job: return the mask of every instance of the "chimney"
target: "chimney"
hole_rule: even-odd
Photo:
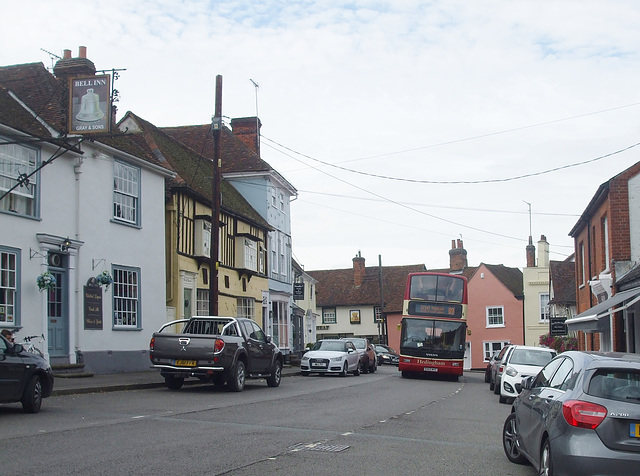
[[[532,238],[533,237],[529,236],[529,242],[527,246],[526,247],[526,266],[527,268],[531,267],[535,267],[535,247],[532,243]]]
[[[542,235],[538,243],[538,267],[545,268],[549,267],[549,245],[546,239],[546,235]]]
[[[231,121],[231,127],[235,136],[243,142],[243,143],[257,154],[260,155],[260,133],[261,123],[258,117],[246,117],[242,118],[233,118]]]
[[[363,284],[366,272],[365,269],[365,258],[362,257],[359,250],[358,253],[353,259],[354,283],[355,287],[359,287]]]
[[[87,49],[84,45],[79,48],[79,56],[76,58],[71,58],[71,50],[64,50],[63,58],[57,62],[54,67],[54,75],[59,79],[67,79],[73,76],[86,76],[95,75],[96,71],[95,64],[86,57]]]
[[[467,255],[467,251],[463,247],[463,243],[461,239],[456,240],[452,240],[452,248],[449,252],[450,258],[450,267],[449,271],[452,273],[461,272],[468,266]]]

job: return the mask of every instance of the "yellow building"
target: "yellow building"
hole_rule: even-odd
[[[201,156],[148,122],[129,112],[120,124],[121,129],[130,134],[138,134],[140,146],[169,165],[176,174],[175,178],[167,181],[166,192],[165,234],[166,250],[166,298],[167,320],[186,318],[196,315],[209,315],[211,269],[212,193],[213,182],[211,161]],[[232,185],[222,179],[220,186],[221,201],[219,221],[218,279],[218,315],[251,318],[261,323],[262,296],[269,288],[267,276],[265,272],[267,234],[272,228]]]
[[[524,345],[539,345],[539,337],[549,332],[549,301],[550,297],[549,278],[549,245],[544,234],[537,243],[538,247],[537,263],[535,255],[536,250],[532,243],[531,238],[527,247],[527,265],[523,270],[524,310]]]

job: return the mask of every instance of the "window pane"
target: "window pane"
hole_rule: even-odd
[[[122,269],[114,268],[113,298],[114,326],[138,327],[139,290],[138,279],[138,271],[129,269]]]
[[[113,216],[118,219],[132,223],[137,223],[138,217],[139,179],[140,170],[136,168],[131,167],[119,162],[115,162],[114,167],[114,205]]]

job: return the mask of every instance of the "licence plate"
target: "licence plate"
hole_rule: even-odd
[[[630,435],[631,437],[640,438],[640,423],[631,423],[630,426]]]
[[[326,365],[322,363],[313,363],[312,366],[315,367],[319,367],[323,368],[327,366]]]
[[[193,367],[195,367],[197,364],[198,363],[194,360],[176,360],[175,363],[176,366]]]
[[[424,367],[423,370],[425,372],[436,372],[439,370],[436,368]]]

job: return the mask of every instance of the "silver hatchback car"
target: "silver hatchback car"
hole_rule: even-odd
[[[576,475],[585,476],[594,475],[625,476],[640,473],[640,354],[600,353],[569,351],[559,355],[546,365],[537,375],[526,378],[518,386],[522,393],[513,401],[512,412],[506,419],[503,429],[503,446],[508,460],[519,464],[530,462],[538,471],[539,475],[551,476]]]

